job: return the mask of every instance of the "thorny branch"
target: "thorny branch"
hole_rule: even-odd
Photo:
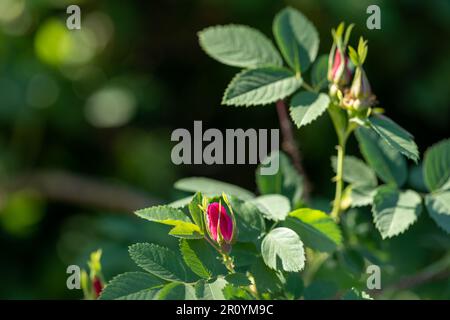
[[[287,112],[287,108],[284,100],[280,100],[276,102],[276,107],[283,139],[282,142],[282,149],[289,155],[293,162],[294,166],[297,170],[303,177],[304,181],[304,189],[303,194],[305,198],[308,198],[311,190],[311,185],[306,174],[302,164],[302,160],[300,152],[297,144],[294,138],[292,126],[289,116]]]

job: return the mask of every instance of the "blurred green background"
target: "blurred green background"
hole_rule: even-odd
[[[366,70],[380,104],[393,119],[413,133],[422,153],[430,145],[449,136],[450,93],[450,0],[421,1],[417,0],[380,1],[370,0],[309,0],[287,1],[263,0],[195,0],[133,1],[0,0],[0,298],[81,298],[81,291],[69,291],[66,287],[66,267],[70,264],[83,265],[91,250],[103,247],[106,278],[134,268],[127,256],[127,246],[138,241],[151,241],[175,247],[176,243],[163,236],[167,229],[140,221],[129,212],[139,207],[176,199],[181,195],[172,189],[173,182],[184,176],[200,175],[224,180],[255,191],[254,166],[174,166],[170,159],[172,129],[181,127],[192,130],[194,120],[202,120],[204,128],[278,128],[276,110],[271,106],[244,109],[220,106],[221,96],[229,81],[237,70],[213,61],[199,47],[196,33],[206,26],[233,23],[246,24],[258,28],[271,37],[271,25],[274,15],[287,4],[298,8],[317,26],[321,40],[320,53],[328,53],[331,45],[330,29],[341,21],[354,22],[356,26],[351,43],[355,44],[357,33],[369,39],[369,56],[366,63]],[[308,175],[313,184],[313,194],[329,200],[332,196],[330,157],[334,152],[335,136],[328,116],[296,133]],[[392,262],[398,274],[410,272],[432,260],[436,243],[450,251],[450,240],[425,218],[412,232],[383,245],[387,254],[396,248],[405,255]],[[82,30],[70,31],[65,27],[66,6],[77,3],[82,9]],[[366,29],[366,7],[377,3],[381,8],[382,30]],[[437,298],[450,297],[450,285],[427,288],[419,293],[407,292],[405,297]],[[425,244],[408,255],[406,248],[417,243]],[[361,218],[370,233],[370,212]],[[357,154],[356,143],[352,141],[349,153]]]

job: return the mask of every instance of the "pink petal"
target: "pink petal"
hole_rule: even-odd
[[[220,232],[224,240],[227,242],[231,241],[233,236],[233,222],[231,218],[228,214],[226,209],[224,205],[220,205],[216,202],[209,204],[207,212],[208,227],[212,237],[216,242],[218,239],[218,232],[217,227],[219,223],[219,216],[220,218]],[[219,211],[219,206],[220,208],[220,214]]]
[[[216,203],[212,203],[208,206],[207,213],[208,227],[212,237],[216,242],[217,240],[217,226],[219,219],[219,203],[215,202]]]

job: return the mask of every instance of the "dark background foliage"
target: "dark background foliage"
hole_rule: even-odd
[[[422,1],[311,0],[297,1],[256,0],[72,1],[82,7],[82,31],[69,31],[64,27],[66,1],[48,0],[2,0],[0,7],[0,298],[79,298],[82,293],[66,290],[66,265],[84,262],[90,250],[103,247],[106,277],[133,268],[127,257],[126,246],[137,241],[153,241],[173,246],[177,243],[161,236],[166,230],[135,219],[129,212],[140,204],[173,200],[180,196],[172,187],[173,182],[184,176],[199,175],[216,178],[255,190],[254,166],[174,166],[170,159],[172,129],[181,127],[192,130],[194,120],[202,120],[205,128],[278,128],[278,120],[274,106],[246,108],[225,107],[220,105],[221,96],[229,81],[237,70],[220,64],[206,56],[199,46],[196,33],[207,26],[232,23],[246,24],[258,28],[271,37],[271,24],[275,13],[288,4],[298,8],[315,24],[320,34],[320,54],[327,54],[331,45],[330,29],[342,21],[356,23],[354,34],[361,34],[370,41],[366,70],[378,99],[388,115],[414,135],[422,153],[432,144],[449,136],[450,28],[450,2],[442,0]],[[331,200],[332,192],[330,160],[336,141],[329,118],[325,117],[296,133],[307,174],[313,185],[313,196]],[[434,258],[432,249],[438,243],[448,249],[449,241],[425,218],[412,232],[376,247],[391,257],[398,274],[413,272]],[[371,3],[381,6],[382,30],[366,29],[366,9]],[[444,297],[450,295],[450,288],[441,284],[421,291],[420,297]],[[375,234],[368,211],[363,211],[360,226]],[[355,141],[351,141],[350,153],[358,155]],[[429,232],[429,238],[419,238],[421,229]],[[425,245],[415,251],[410,249],[420,242]],[[69,33],[78,33],[72,45]],[[406,292],[406,297],[417,297],[416,293]],[[355,35],[350,42],[356,44]]]

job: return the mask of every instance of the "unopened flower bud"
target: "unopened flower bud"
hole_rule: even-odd
[[[349,46],[349,51],[352,62],[356,65],[356,69],[355,73],[350,90],[347,90],[342,103],[345,107],[353,110],[357,110],[366,109],[372,107],[376,102],[376,97],[372,92],[370,84],[366,74],[363,68],[363,64],[367,56],[368,47],[367,46],[367,41],[364,41],[361,37],[358,47],[358,51]]]
[[[340,90],[338,85],[333,83],[334,84],[330,84],[329,91],[329,95],[333,97],[336,97],[338,94],[339,90]]]
[[[355,77],[354,77],[350,91],[352,95],[353,96],[359,99],[364,99],[370,97],[372,94],[370,83],[364,70],[362,67],[358,67],[355,73]]]
[[[328,73],[327,77],[331,85],[335,84],[339,87],[343,87],[349,84],[351,79],[352,73],[349,67],[349,60],[346,54],[347,45],[351,32],[353,25],[348,26],[346,30],[343,22],[337,28],[332,30],[333,40],[333,45],[330,52],[329,56],[328,67]]]
[[[341,86],[345,86],[350,82],[351,76],[351,72],[349,68],[348,61],[349,63],[348,57],[344,55],[340,48],[336,47],[330,53],[330,57],[334,57],[331,59],[329,59],[329,64],[328,79],[330,83],[335,84]]]
[[[234,222],[233,218],[229,215],[224,205],[218,202],[214,202],[209,204],[206,212],[208,232],[213,240],[220,244],[224,243],[229,244],[232,242],[234,233]]]

